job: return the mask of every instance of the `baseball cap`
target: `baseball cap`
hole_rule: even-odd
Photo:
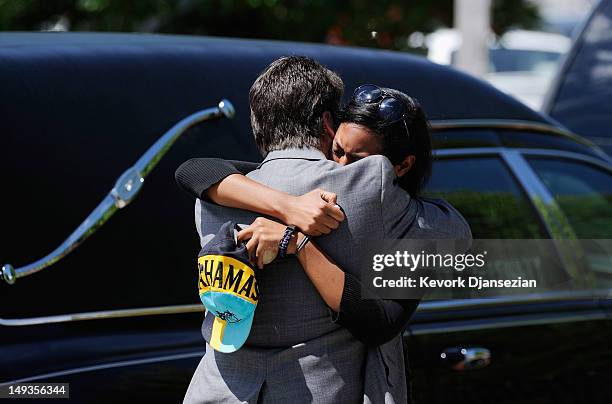
[[[240,348],[248,338],[258,300],[258,289],[254,270],[249,261],[248,252],[244,243],[237,241],[237,227],[233,222],[229,221],[222,225],[219,231],[210,242],[203,247],[198,255],[198,268],[199,276],[198,285],[200,298],[206,309],[205,319],[202,326],[202,333],[205,339],[212,348],[219,352],[228,353],[234,352]]]

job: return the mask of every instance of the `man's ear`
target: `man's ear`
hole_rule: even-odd
[[[323,113],[323,122],[324,136],[325,136],[329,137],[332,142],[335,136],[334,123],[331,113],[328,110]]]
[[[414,164],[417,158],[413,155],[408,155],[403,161],[396,165],[394,165],[394,170],[398,178],[403,176],[404,175],[411,169]]]

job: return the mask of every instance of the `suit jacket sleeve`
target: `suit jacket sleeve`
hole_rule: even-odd
[[[332,316],[332,320],[345,327],[358,339],[368,345],[380,345],[389,341],[403,331],[419,303],[418,299],[362,299],[361,295],[362,285],[360,279],[351,273],[345,272],[345,279],[343,292],[340,304],[340,312]],[[416,217],[416,206],[412,202],[410,196],[396,184],[392,166],[387,158],[380,156],[372,156],[370,169],[379,171],[380,203],[380,213],[383,223],[383,233],[385,238],[399,238],[405,230],[411,226]]]
[[[472,239],[469,226],[463,217],[453,206],[442,200],[422,198],[412,199],[406,191],[397,186],[392,166],[388,160],[381,157],[379,162],[380,174],[380,188],[381,214],[383,222],[384,237],[389,239],[408,238],[421,238],[440,239],[444,238],[463,239]],[[415,311],[420,301],[419,299],[371,299],[365,300],[361,298],[362,283],[356,276],[345,272],[345,283],[340,305],[340,312],[331,318],[344,326],[357,338],[366,344],[379,345],[389,341],[405,329],[409,320]]]
[[[207,200],[206,191],[212,186],[221,181],[226,177],[233,174],[245,174],[257,168],[258,164],[250,162],[227,160],[216,158],[192,158],[181,164],[175,173],[175,179],[180,188],[197,198]]]
[[[345,278],[344,287],[340,304],[340,312],[332,316],[332,320],[345,327],[358,339],[366,345],[380,345],[389,341],[402,332],[421,301],[417,299],[361,299],[361,292],[362,285],[360,280],[352,274],[345,272]]]

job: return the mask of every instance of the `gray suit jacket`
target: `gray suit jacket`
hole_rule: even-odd
[[[260,299],[249,338],[243,348],[233,354],[219,354],[209,347],[193,378],[184,402],[203,402],[226,401],[243,402],[291,400],[295,402],[343,402],[404,403],[407,399],[401,335],[379,347],[368,348],[332,320],[329,310],[295,258],[277,260],[257,273]],[[247,175],[254,180],[295,195],[300,195],[318,187],[338,194],[338,203],[346,212],[346,219],[337,230],[316,240],[326,253],[346,271],[360,277],[359,246],[372,239],[419,237],[414,231],[421,230],[431,237],[465,236],[465,222],[456,222],[456,228],[444,228],[445,235],[437,232],[436,212],[424,208],[396,185],[391,163],[384,156],[372,156],[343,167],[327,159],[320,151],[312,149],[293,149],[270,152],[258,169]],[[203,245],[210,241],[221,225],[228,220],[249,225],[257,215],[253,213],[221,207],[198,200],[196,204],[196,225]]]

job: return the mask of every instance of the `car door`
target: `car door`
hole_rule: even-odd
[[[504,298],[476,299],[449,299],[443,296],[422,303],[407,330],[409,364],[412,369],[412,391],[415,402],[432,403],[486,403],[609,402],[610,391],[605,382],[610,376],[608,369],[610,352],[607,347],[610,336],[609,322],[597,299],[593,299],[589,291],[569,293],[550,292],[538,295],[517,295]],[[430,195],[444,197],[462,212],[471,225],[474,238],[540,239],[550,237],[551,228],[533,201],[534,184],[541,180],[531,171],[520,155],[506,149],[494,148],[473,151],[449,150],[439,154],[428,189]]]
[[[94,223],[90,231],[95,233],[69,255],[48,268],[10,284],[0,281],[0,384],[18,382],[54,382],[71,383],[70,397],[77,402],[95,403],[152,401],[157,402],[180,402],[205,348],[200,329],[204,310],[197,293],[197,270],[195,259],[199,246],[194,234],[193,213],[194,199],[176,187],[173,174],[178,165],[192,156],[215,156],[247,159],[256,149],[243,147],[251,135],[226,121],[220,122],[202,122],[192,127],[179,139],[149,175],[137,200],[99,227],[92,219],[84,224]],[[146,151],[150,143],[135,135],[127,138],[109,130],[108,143],[121,145],[120,150],[98,147],[81,170],[70,170],[71,160],[57,162],[52,152],[34,161],[23,153],[24,148],[37,153],[46,145],[36,143],[26,144],[16,136],[10,142],[8,168],[31,165],[31,170],[15,170],[17,174],[2,178],[2,184],[13,196],[10,209],[3,211],[4,238],[1,261],[26,265],[58,245],[96,206],[116,177]],[[82,159],[92,139],[72,132],[71,145]],[[43,184],[35,198],[23,188],[25,184]],[[72,180],[81,176],[88,187]],[[152,130],[152,144],[161,133]],[[228,98],[237,99],[236,95],[227,92]],[[60,177],[53,173],[66,170]],[[28,209],[30,203],[40,208]],[[66,144],[57,140],[58,148]],[[55,188],[47,193],[47,186]]]
[[[528,153],[526,159],[535,172],[550,191],[568,219],[578,237],[583,240],[583,249],[587,263],[594,276],[597,289],[601,291],[600,304],[607,314],[608,318],[612,317],[612,174],[608,166],[596,160],[583,156],[566,153],[559,154],[541,153]],[[612,325],[608,321],[608,331]]]

